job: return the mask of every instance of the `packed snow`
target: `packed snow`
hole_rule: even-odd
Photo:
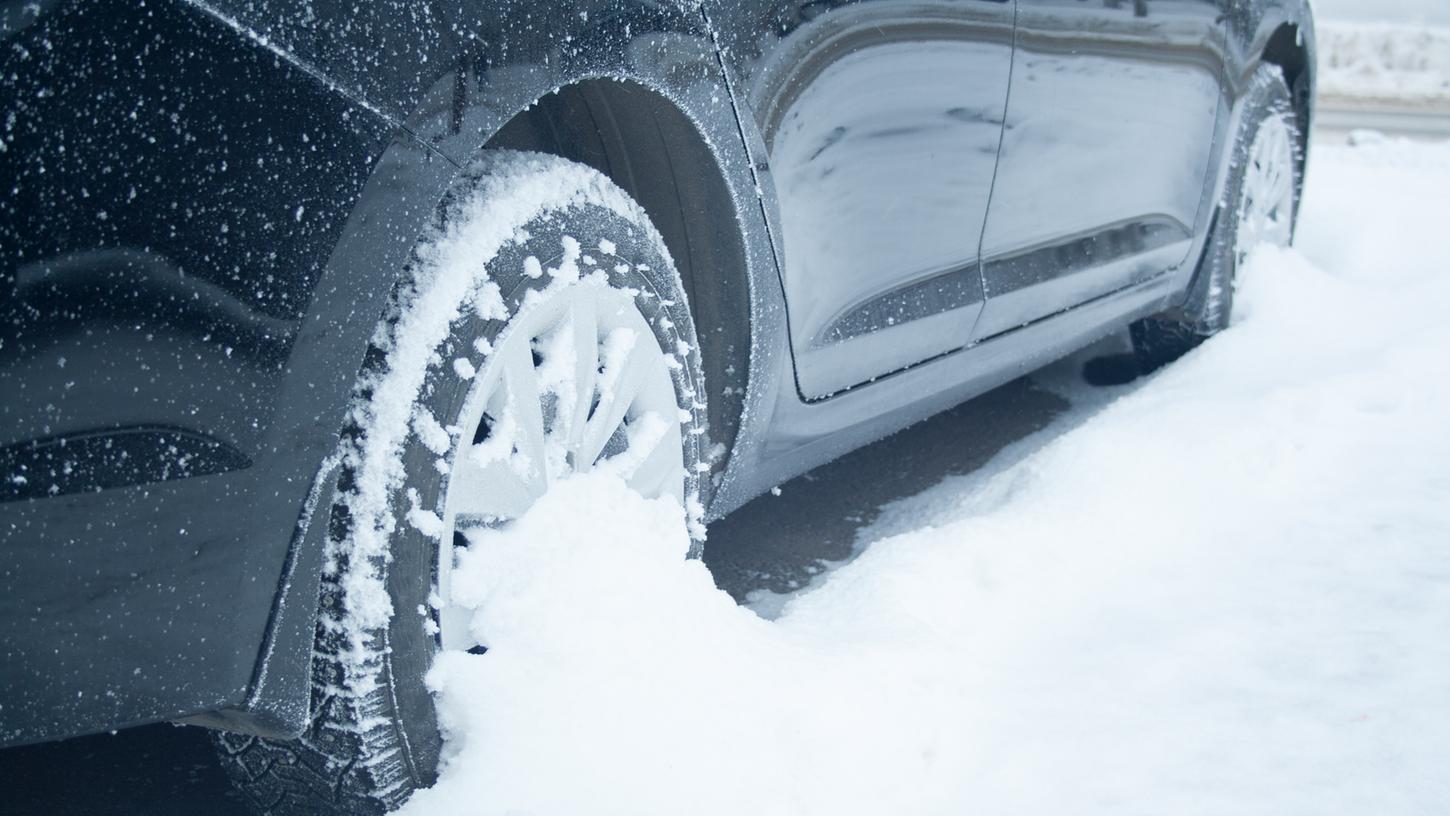
[[[999,454],[999,461],[888,508],[869,547],[766,620],[717,590],[704,564],[690,559],[684,512],[667,500],[641,500],[604,472],[563,482],[512,528],[478,533],[454,575],[456,596],[477,608],[472,625],[488,653],[445,655],[431,675],[449,742],[440,781],[407,804],[405,814],[1267,814],[1450,813],[1450,320],[1450,244],[1444,235],[1450,147],[1359,137],[1359,145],[1315,151],[1297,251],[1260,251],[1244,274],[1233,327],[1152,378],[1108,392],[1070,386],[1087,413]]]

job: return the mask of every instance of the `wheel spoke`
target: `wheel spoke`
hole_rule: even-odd
[[[454,514],[456,528],[462,530],[491,526],[500,520],[518,518],[540,495],[538,480],[526,479],[519,474],[508,458],[498,458],[485,462],[478,462],[477,445],[462,452],[458,458],[449,488],[450,508]]]
[[[1267,160],[1272,171],[1261,194],[1264,198],[1260,228],[1260,239],[1280,244],[1287,244],[1290,236],[1288,226],[1293,202],[1293,155],[1287,127],[1276,120],[1272,120],[1269,142],[1266,146]]]
[[[650,353],[637,345],[642,342],[649,343],[651,338],[641,338],[633,331],[624,328],[611,334],[607,345],[606,367],[600,382],[600,402],[587,424],[581,443],[579,461],[592,463],[596,460],[621,423],[628,409],[643,386],[650,369]]]
[[[628,485],[642,495],[653,496],[663,492],[669,480],[682,481],[682,465],[678,435],[666,432],[657,435],[651,444],[646,440],[640,440],[642,444],[650,444],[649,450],[636,452],[631,445],[630,455],[638,453],[641,457],[626,478]]]
[[[594,460],[584,460],[579,454],[595,393],[598,365],[598,327],[594,301],[586,292],[579,292],[571,304],[574,362],[573,405],[569,411],[567,428],[566,447],[572,458],[574,468],[579,471],[587,471]]]
[[[541,494],[546,477],[545,445],[539,386],[530,343],[525,341],[509,343],[501,350],[502,378],[507,390],[508,409],[516,423],[515,447],[527,460],[527,472]]]
[[[1291,202],[1292,188],[1292,174],[1289,169],[1281,167],[1279,171],[1275,176],[1271,190],[1270,201],[1272,202],[1271,211],[1282,208],[1286,202]]]
[[[1260,220],[1265,219],[1275,203],[1274,190],[1277,184],[1278,169],[1265,158],[1262,168],[1254,181],[1254,206],[1252,210],[1253,217]]]
[[[1271,161],[1266,168],[1257,193],[1260,199],[1259,212],[1266,216],[1278,202],[1281,194],[1281,180],[1284,174],[1276,162]]]

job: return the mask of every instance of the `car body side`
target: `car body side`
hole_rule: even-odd
[[[633,2],[499,3],[484,14],[463,3],[176,0],[143,6],[49,2],[3,15],[6,122],[0,284],[0,428],[4,471],[31,474],[0,502],[0,744],[19,744],[178,718],[271,736],[296,735],[307,722],[307,676],[333,454],[366,346],[416,243],[471,156],[488,146],[553,147],[601,169],[634,196],[658,224],[695,300],[720,451],[710,512],[719,517],[770,486],[1019,375],[1131,319],[1179,305],[1194,292],[1194,263],[1185,263],[1141,284],[821,399],[802,396],[790,339],[779,197],[765,140],[728,56],[735,31],[712,27],[711,7]],[[1220,109],[1189,259],[1200,257],[1223,179],[1238,95],[1261,56],[1291,31],[1296,53],[1313,54],[1312,23],[1304,0],[1225,3]],[[1313,60],[1303,60],[1304,117],[1311,116]]]

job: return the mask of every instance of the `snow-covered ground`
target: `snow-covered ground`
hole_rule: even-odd
[[[891,505],[863,536],[870,546],[766,620],[717,590],[704,564],[682,558],[689,544],[679,508],[637,499],[602,476],[563,483],[510,532],[485,534],[454,580],[480,607],[474,626],[491,651],[445,659],[433,674],[451,741],[442,780],[407,806],[406,814],[1194,814],[1450,813],[1450,345],[1450,242],[1445,233],[1450,145],[1361,140],[1360,146],[1316,151],[1297,251],[1260,255],[1244,278],[1239,318],[1230,330],[1151,379],[1107,393],[1058,378],[1079,416],[1003,451],[992,465]]]

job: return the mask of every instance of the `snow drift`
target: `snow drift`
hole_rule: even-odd
[[[490,652],[446,657],[432,672],[450,745],[440,783],[410,801],[408,814],[1124,814],[1428,813],[1450,811],[1450,423],[1450,246],[1444,238],[1445,189],[1450,189],[1450,146],[1383,143],[1316,151],[1298,251],[1260,253],[1244,276],[1238,319],[1230,330],[1015,464],[952,480],[892,509],[895,520],[917,514],[916,529],[879,541],[767,622],[716,590],[703,564],[683,559],[690,542],[680,508],[636,498],[603,474],[566,482],[509,531],[479,534],[454,579],[478,610],[473,625]]]

